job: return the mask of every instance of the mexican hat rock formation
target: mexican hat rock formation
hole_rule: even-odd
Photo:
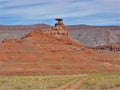
[[[25,35],[19,39],[8,39],[3,41],[0,45],[0,75],[31,75],[58,74],[70,74],[85,73],[89,72],[108,71],[120,71],[120,56],[118,55],[112,56],[110,57],[109,55],[94,51],[95,50],[89,49],[88,49],[74,41],[67,37],[67,30],[64,34],[61,29],[57,28],[58,29],[52,29],[48,32],[50,33],[43,32],[39,29],[35,29],[31,32],[29,34]],[[56,30],[57,33],[54,36],[52,32],[52,36],[51,34],[52,30]],[[62,25],[58,23],[60,22],[61,24],[61,20],[57,22],[57,25]],[[56,28],[56,23],[54,27],[51,28]],[[65,27],[63,31],[67,29]],[[113,53],[110,54],[113,55]],[[59,35],[58,33],[59,31]]]

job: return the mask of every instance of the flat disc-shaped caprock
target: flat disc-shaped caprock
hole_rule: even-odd
[[[60,21],[64,20],[61,18],[56,18],[55,20]]]

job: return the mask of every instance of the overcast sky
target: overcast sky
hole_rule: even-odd
[[[54,18],[60,17],[64,19],[64,23],[67,25],[85,24],[90,25],[120,25],[120,0],[0,0],[0,24],[7,25],[24,25],[39,24],[41,23],[53,25],[55,22]]]

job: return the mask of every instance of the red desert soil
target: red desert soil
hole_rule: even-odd
[[[35,29],[30,33],[24,36],[19,39],[7,40],[3,41],[0,45],[0,74],[3,75],[31,75],[58,74],[74,74],[90,72],[110,71],[120,71],[120,55],[116,53],[108,52],[99,52],[89,49],[87,49],[65,36],[53,37],[55,36],[48,35],[44,33],[37,29]]]

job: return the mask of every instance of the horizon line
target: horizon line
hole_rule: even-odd
[[[27,26],[38,25],[42,25],[55,26],[53,25],[42,23],[37,23],[35,24],[15,24],[17,25],[13,24],[12,25],[10,24],[0,24],[0,26]],[[69,25],[64,25],[67,26],[75,26],[79,25],[84,26],[120,26],[119,24],[117,25],[94,25],[82,24],[71,24]]]

